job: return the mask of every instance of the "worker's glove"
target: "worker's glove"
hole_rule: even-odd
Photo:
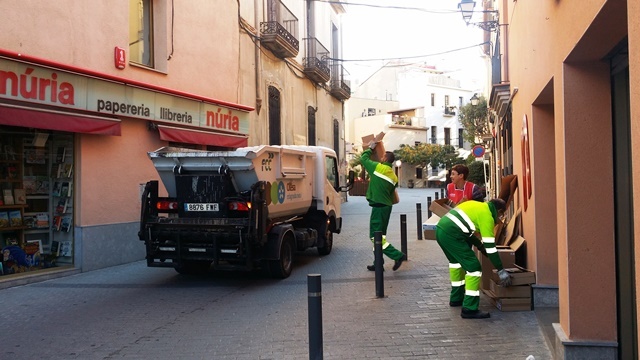
[[[507,269],[503,269],[498,271],[498,275],[500,280],[500,286],[506,287],[511,285],[511,279],[509,273],[505,270]]]
[[[368,144],[369,148],[372,150],[376,147],[377,143],[373,140],[371,140]]]

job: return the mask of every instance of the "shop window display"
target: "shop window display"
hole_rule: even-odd
[[[73,140],[73,134],[50,132],[17,131],[13,129],[0,128],[0,185],[2,192],[0,211],[0,247],[2,251],[0,258],[0,276],[25,273],[58,266],[73,264]]]

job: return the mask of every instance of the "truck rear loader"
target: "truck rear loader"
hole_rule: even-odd
[[[210,151],[165,147],[148,153],[166,190],[167,196],[160,197],[160,186],[157,180],[148,181],[143,189],[139,235],[146,247],[146,258],[148,267],[172,267],[182,274],[204,273],[210,270],[243,270],[264,269],[277,278],[286,278],[291,274],[294,253],[315,247],[320,255],[327,255],[332,251],[334,233],[340,233],[342,224],[340,210],[342,198],[340,192],[347,191],[353,179],[353,172],[349,173],[349,184],[340,187],[337,156],[332,149],[316,146],[263,146],[239,148],[234,151]]]

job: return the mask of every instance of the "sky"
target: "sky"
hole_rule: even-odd
[[[400,59],[406,62],[434,65],[453,77],[461,80],[462,86],[471,90],[482,90],[481,87],[486,87],[486,67],[479,44],[483,43],[482,30],[472,25],[467,26],[457,7],[460,0],[347,0],[351,5],[345,5],[346,13],[342,15],[343,64],[350,75],[352,87],[362,82],[389,60]],[[369,4],[375,6],[363,6],[354,4]],[[476,0],[478,10],[480,1]]]

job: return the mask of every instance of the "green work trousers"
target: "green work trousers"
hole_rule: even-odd
[[[375,232],[380,231],[382,234],[382,246],[383,254],[395,261],[402,259],[405,255],[400,251],[398,250],[386,240],[386,233],[392,210],[392,206],[372,206],[371,208],[369,236],[373,244],[374,241],[374,236]]]
[[[480,297],[481,265],[467,241],[468,235],[461,232],[451,233],[446,232],[437,227],[436,230],[436,238],[439,245],[443,251],[449,262],[449,269],[451,284],[451,289],[450,302],[463,301],[463,307],[470,310],[478,310]]]

